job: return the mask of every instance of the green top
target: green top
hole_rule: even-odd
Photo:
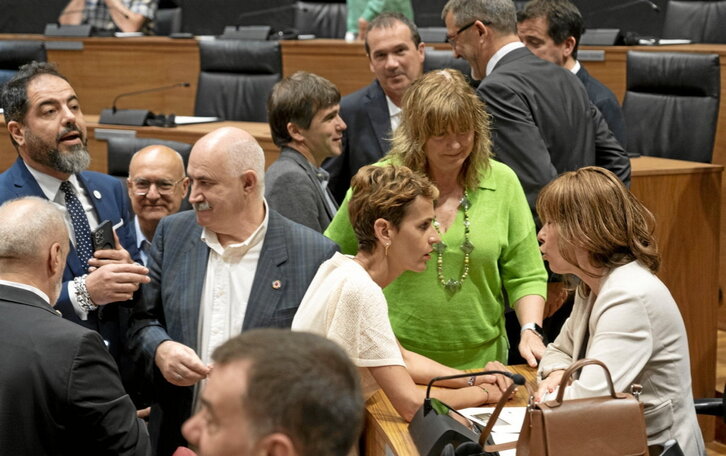
[[[389,315],[395,334],[404,347],[449,366],[462,369],[483,367],[486,362],[496,360],[506,363],[508,343],[504,326],[504,288],[511,304],[528,295],[546,296],[547,276],[537,242],[534,222],[521,185],[513,171],[505,165],[492,160],[490,171],[483,175],[478,188],[469,191],[470,206],[469,215],[471,226],[470,241],[474,246],[470,260],[470,271],[460,290],[454,293],[447,292],[437,279],[436,259],[432,259],[423,273],[406,271],[384,290],[389,306]],[[461,277],[464,253],[459,248],[464,239],[463,212],[459,209],[454,223],[441,238],[447,245],[443,263],[445,279]],[[326,236],[338,243],[343,253],[354,254],[357,250],[357,242],[349,220],[347,203],[351,195],[350,189],[337,214],[325,232]]]
[[[372,21],[375,17],[384,12],[399,12],[408,18],[413,21],[414,17],[411,0],[347,0],[347,32],[357,34],[358,32],[358,19],[362,17],[368,22]]]

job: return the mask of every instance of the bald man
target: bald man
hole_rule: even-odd
[[[157,378],[156,406],[151,407],[150,428],[157,455],[168,455],[185,442],[180,431],[182,423],[191,415],[196,384],[210,373],[211,355],[215,348],[231,337],[247,329],[262,327],[289,327],[300,302],[320,264],[334,254],[338,247],[319,233],[290,221],[268,207],[264,199],[264,151],[250,134],[237,128],[226,127],[213,131],[199,140],[192,149],[187,169],[191,182],[190,202],[194,209],[165,217],[159,224],[151,247],[148,265],[151,281],[142,291],[142,299],[133,312],[130,336],[133,351],[150,373],[157,367],[163,378]]]
[[[138,247],[144,264],[148,264],[148,251],[158,225],[162,218],[178,212],[189,186],[189,180],[184,171],[184,163],[180,154],[167,146],[159,145],[152,145],[144,148],[135,153],[131,160],[129,167],[128,192],[133,210],[136,215],[134,222]]]
[[[7,202],[0,207],[0,315],[0,344],[3,348],[3,364],[0,370],[0,443],[0,455],[70,455],[91,454],[146,455],[149,447],[145,424],[137,419],[134,405],[122,386],[117,367],[99,334],[62,318],[54,306],[61,292],[62,278],[70,248],[67,229],[62,213],[50,202],[38,197],[27,197]]]

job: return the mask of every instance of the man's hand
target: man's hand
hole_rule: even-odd
[[[157,347],[155,355],[155,363],[167,381],[177,386],[191,386],[203,379],[211,372],[211,367],[204,365],[193,349],[180,343],[169,340],[163,342]]]
[[[137,264],[117,263],[110,263],[96,269],[89,273],[86,279],[86,288],[94,304],[101,306],[109,303],[128,300],[132,299],[134,293],[139,287],[141,283],[148,283],[150,280],[147,275],[149,270],[143,266]]]
[[[543,381],[539,383],[538,389],[535,395],[535,401],[540,402],[544,395],[552,392],[556,390],[559,386],[563,375],[565,371],[563,370],[555,370],[550,373]]]
[[[533,368],[537,367],[539,361],[543,356],[545,349],[542,339],[534,332],[530,330],[526,330],[521,333],[520,343],[518,347],[521,355],[525,360],[529,366]]]
[[[133,264],[134,262],[127,250],[122,247],[115,231],[113,232],[115,244],[115,249],[107,249],[95,251],[92,258],[88,262],[91,267],[91,271],[104,265],[118,263]]]

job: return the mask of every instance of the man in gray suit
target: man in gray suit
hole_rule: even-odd
[[[411,20],[398,13],[384,13],[375,18],[369,25],[365,41],[365,48],[369,61],[370,69],[377,77],[370,85],[344,97],[341,102],[341,116],[348,126],[343,138],[343,151],[341,155],[325,162],[324,166],[330,173],[330,184],[331,190],[338,203],[342,202],[349,187],[351,178],[355,175],[360,167],[376,162],[389,151],[392,132],[400,122],[400,105],[403,94],[413,81],[423,73],[424,47],[417,29]]]
[[[620,145],[625,145],[625,125],[621,108],[616,97],[610,89],[589,74],[577,59],[577,54],[580,38],[585,29],[583,18],[575,5],[568,0],[532,0],[517,14],[518,26],[518,35],[527,48],[539,57],[566,68],[578,77],[583,84],[592,103],[599,109]]]
[[[180,432],[182,422],[191,415],[196,385],[209,374],[212,351],[230,337],[248,329],[260,327],[289,327],[302,297],[320,265],[337,250],[337,246],[320,234],[288,220],[267,207],[264,198],[264,153],[250,133],[228,126],[214,131],[199,140],[192,149],[187,170],[191,183],[190,202],[195,209],[165,217],[157,228],[149,257],[150,282],[142,291],[142,299],[134,310],[130,333],[132,349],[154,381],[154,400],[150,420],[150,432],[157,455],[168,455],[185,442]]]
[[[273,140],[281,148],[281,155],[268,169],[265,176],[266,184],[265,196],[270,207],[289,219],[322,233],[326,228],[337,211],[337,205],[328,187],[329,173],[319,166],[326,158],[340,155],[342,148],[342,135],[347,126],[339,114],[340,93],[332,83],[326,79],[311,73],[300,71],[280,81],[273,87],[268,100],[268,117]]]
[[[612,171],[627,185],[630,179],[630,162],[622,147],[614,137],[601,114],[589,100],[583,86],[574,75],[562,68],[535,56],[521,43],[517,35],[515,6],[511,0],[451,0],[444,6],[442,17],[446,23],[448,40],[456,57],[463,57],[471,66],[473,79],[482,80],[476,93],[484,100],[493,120],[493,141],[495,158],[511,167],[520,179],[533,212],[537,196],[541,188],[561,173],[590,165],[602,166]]]

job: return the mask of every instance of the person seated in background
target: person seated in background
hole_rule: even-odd
[[[137,456],[149,454],[149,439],[145,424],[137,418],[134,404],[122,386],[118,369],[101,336],[96,332],[63,319],[54,306],[61,292],[63,274],[69,249],[68,232],[62,213],[49,201],[33,196],[12,200],[0,206],[0,339],[3,364],[0,370],[0,456],[29,455],[62,455],[66,456],[107,454]]]
[[[364,405],[357,372],[344,351],[336,344],[318,335],[279,329],[255,329],[232,338],[216,349],[212,356],[215,366],[200,396],[200,409],[184,425],[182,433],[201,456],[240,456],[263,455],[290,456],[338,456],[347,454],[356,442],[363,426]]]
[[[320,167],[325,158],[341,155],[342,149],[342,135],[347,126],[340,116],[340,94],[337,88],[327,79],[311,73],[300,71],[276,83],[269,96],[267,105],[270,128],[274,143],[282,148],[280,156],[267,170],[265,176],[266,185],[265,196],[270,207],[289,219],[322,233],[334,216],[338,207],[328,187],[329,173]]]
[[[412,0],[346,0],[347,8],[347,28],[345,37],[346,41],[362,40],[366,39],[369,23],[379,15],[388,12],[396,12],[402,14],[413,22],[414,16]]]
[[[541,58],[568,69],[582,81],[591,102],[599,109],[613,134],[621,145],[625,145],[625,124],[621,108],[614,93],[602,83],[590,75],[577,59],[577,54],[581,36],[585,30],[584,21],[577,7],[568,0],[534,0],[529,2],[517,14],[517,28],[519,37],[528,49]]]
[[[696,417],[692,394],[687,333],[678,308],[669,291],[656,275],[661,260],[654,236],[655,220],[652,214],[632,195],[612,172],[599,167],[587,167],[562,175],[543,189],[538,197],[537,208],[543,226],[538,235],[542,253],[553,272],[577,276],[581,282],[577,289],[573,311],[556,340],[547,347],[539,367],[540,380],[536,400],[542,400],[555,391],[566,368],[580,358],[593,358],[602,361],[610,371],[616,391],[628,392],[632,383],[644,386],[640,399],[644,404],[649,445],[662,444],[671,439],[676,439],[686,455],[705,455],[704,444]],[[608,384],[600,368],[586,366],[565,391],[565,399],[609,395]]]
[[[59,16],[58,21],[61,25],[69,25],[90,24],[97,30],[111,33],[116,31],[127,32],[141,32],[147,35],[152,34],[154,20],[158,6],[158,0],[70,0]]]
[[[397,341],[388,318],[388,307],[382,290],[405,271],[421,272],[426,269],[433,247],[440,239],[434,227],[434,202],[438,196],[438,190],[428,179],[403,166],[374,166],[362,167],[352,181],[352,195],[348,202],[348,213],[358,244],[358,252],[352,257],[338,253],[321,265],[306,294],[293,321],[292,329],[320,333],[342,345],[360,370],[366,399],[380,387],[386,394],[394,407],[405,420],[410,421],[423,402],[425,394],[414,383],[426,384],[432,377],[459,374],[463,371],[450,368],[401,347]],[[502,392],[495,386],[483,384],[496,382],[494,376],[481,376],[449,381],[448,386],[463,388],[456,390],[437,390],[431,393],[456,409],[499,401]],[[500,363],[489,363],[486,368],[504,369]]]
[[[440,240],[434,247],[436,262],[418,271],[406,271],[384,289],[393,331],[403,347],[448,366],[461,369],[480,368],[490,361],[507,362],[508,342],[504,324],[504,292],[525,329],[541,325],[546,287],[546,274],[536,239],[535,225],[521,185],[512,169],[491,159],[491,137],[490,122],[483,103],[459,71],[448,69],[430,72],[414,82],[404,96],[401,124],[394,134],[392,151],[383,163],[404,165],[428,177],[439,190],[434,225]],[[325,234],[340,245],[342,253],[353,254],[359,250],[346,200]],[[545,348],[541,338],[535,331],[524,329],[518,350],[533,368]]]
[[[157,227],[162,218],[178,212],[189,186],[189,178],[185,176],[184,163],[180,154],[174,150],[164,145],[150,145],[136,152],[129,163],[128,192],[132,208],[135,214],[134,222],[137,244],[143,264],[147,265],[149,248]]]

